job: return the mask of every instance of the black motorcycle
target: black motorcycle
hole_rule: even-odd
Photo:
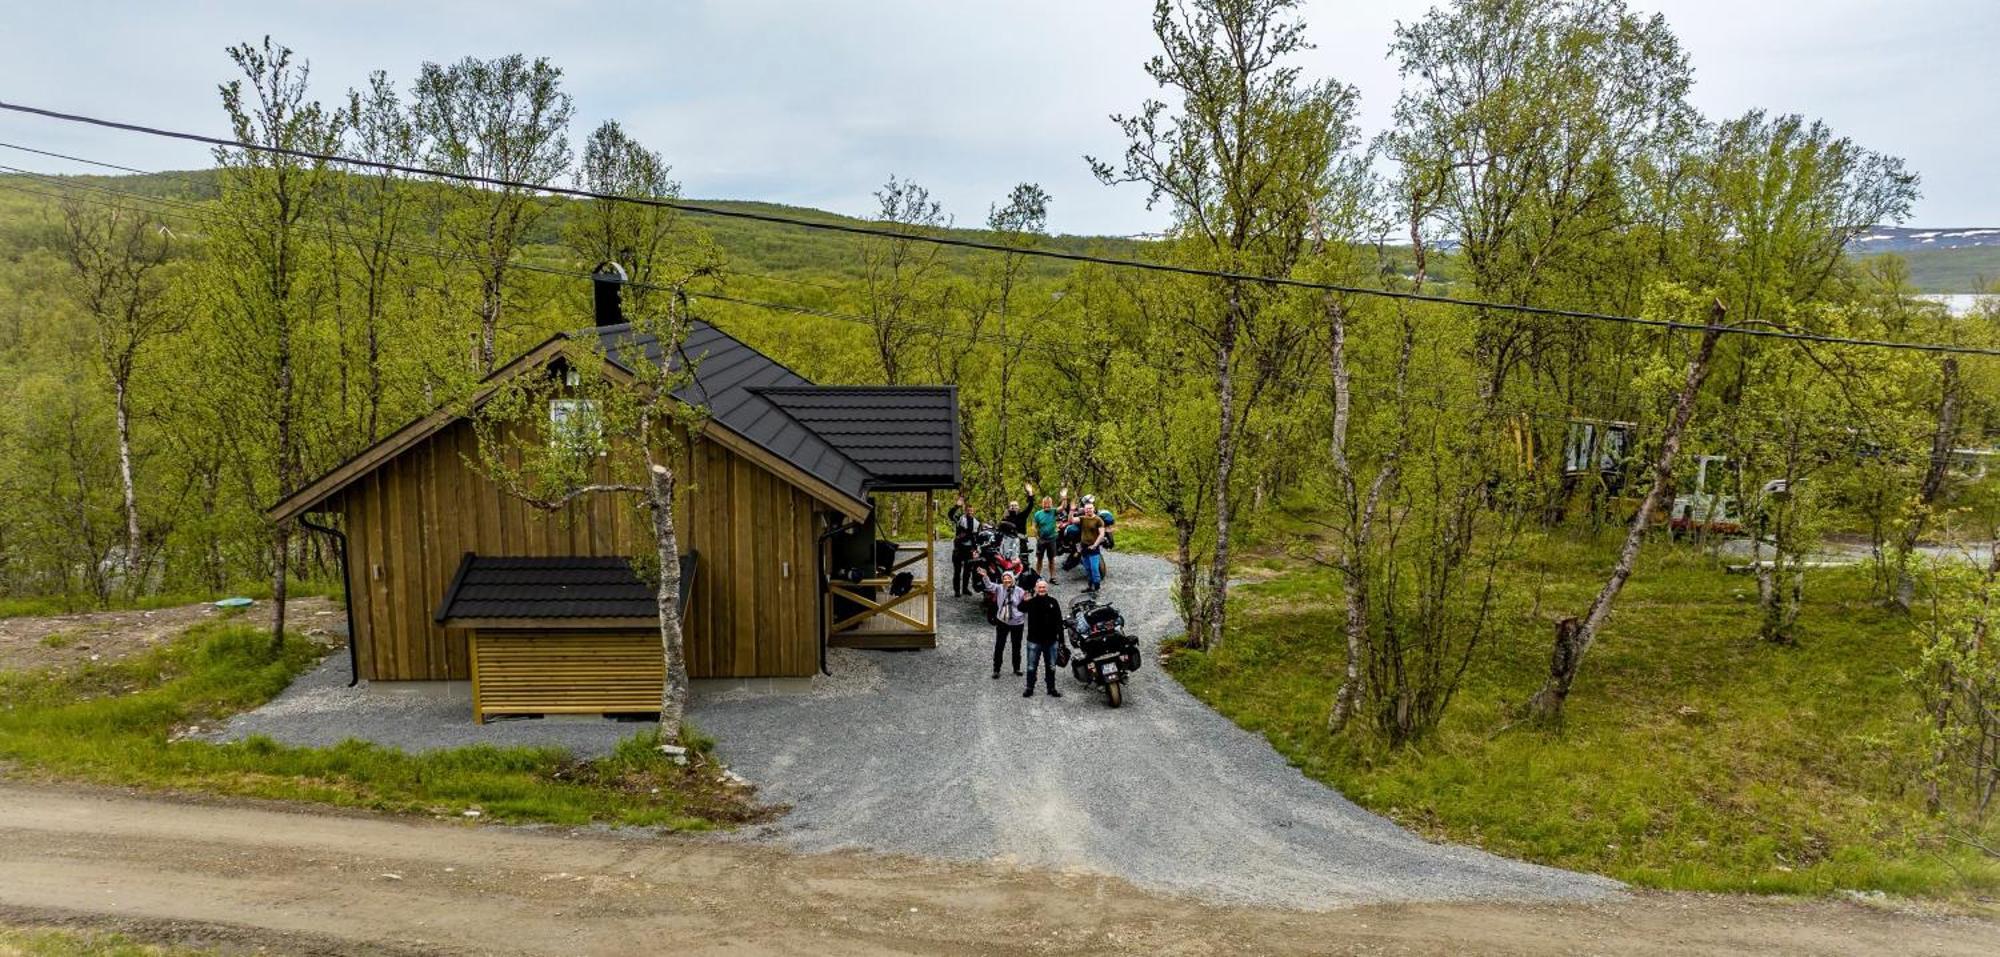
[[[1130,674],[1140,666],[1141,658],[1137,640],[1124,632],[1124,619],[1116,607],[1088,598],[1080,598],[1071,603],[1065,623],[1066,640],[1071,649],[1069,665],[1075,678],[1085,685],[1103,687],[1109,704],[1114,709],[1122,704],[1123,686]]]

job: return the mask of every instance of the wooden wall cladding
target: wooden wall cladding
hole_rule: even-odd
[[[589,495],[554,513],[539,511],[505,493],[467,463],[476,459],[477,437],[469,421],[458,421],[379,466],[326,504],[343,515],[349,540],[349,587],[354,603],[359,673],[372,680],[470,679],[467,640],[433,622],[433,613],[465,552],[496,556],[633,555],[651,547],[648,518],[629,496]],[[684,447],[677,518],[681,551],[699,551],[701,564],[684,618],[689,671],[695,677],[805,676],[816,671],[818,648],[814,552],[823,506],[792,483],[710,440]]]
[[[475,673],[473,680],[475,715],[480,722],[493,715],[521,714],[658,712],[664,684],[663,660],[657,632],[525,634],[481,631],[469,637]]]

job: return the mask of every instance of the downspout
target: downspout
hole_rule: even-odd
[[[352,688],[358,684],[358,653],[355,637],[355,621],[352,594],[352,584],[348,564],[348,540],[344,532],[332,527],[315,523],[307,514],[300,514],[299,521],[303,527],[326,534],[334,539],[338,553],[338,562],[340,566],[348,637],[348,654],[350,666],[350,681],[347,687]]]
[[[826,542],[835,535],[860,525],[852,520],[840,520],[818,536],[815,548],[816,577],[822,592],[815,600],[818,624],[819,668],[821,674],[831,676],[828,664],[828,644],[827,595],[830,590],[830,581],[826,567]]]

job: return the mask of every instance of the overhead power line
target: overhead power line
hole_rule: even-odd
[[[220,221],[243,222],[221,211],[198,203],[76,181],[0,163],[0,170],[46,184],[59,192],[50,192],[0,180],[0,188],[59,201],[76,200],[98,206],[207,225]],[[1568,423],[1579,421],[1576,415],[1550,411],[1539,406],[1483,407],[1478,403],[1447,401],[1435,396],[1414,395],[1382,385],[1354,384],[1354,395],[1438,410],[1469,414],[1483,412]],[[670,285],[627,280],[628,287],[673,294],[682,292],[690,299],[725,303],[870,327],[875,321],[869,317],[788,303],[773,302],[711,291],[689,291]],[[407,240],[386,241],[385,246],[453,261],[477,264],[504,261],[512,268],[571,279],[594,280],[592,273],[512,259],[502,260]],[[957,329],[936,324],[916,323],[912,326],[936,336],[1022,348],[1035,344],[1055,349],[1074,349],[1076,343],[1025,334],[1015,337]],[[80,157],[58,155],[63,159],[125,170],[143,175],[193,175],[187,172],[138,170]],[[770,274],[731,272],[746,277],[799,282],[824,288],[837,288]],[[1758,430],[1747,435],[1778,441],[1787,437]],[[1141,356],[1140,360],[1154,369],[1172,371]],[[1053,305],[1030,319],[1038,319],[1053,311]],[[24,148],[0,141],[0,147]],[[119,199],[150,205],[127,205]],[[79,192],[104,195],[78,197]]]
[[[1431,294],[1252,274],[912,232],[881,227],[822,221],[750,210],[721,208],[661,198],[621,195],[262,144],[118,121],[0,100],[0,109],[61,121],[235,149],[487,186],[605,202],[622,202],[700,215],[771,223],[809,229],[999,253],[1231,281],[1552,317],[1688,331],[1706,331],[1707,324],[1512,303],[1463,299]],[[1854,338],[1763,327],[1723,326],[1724,334],[1795,341],[1951,354],[2000,355],[2000,350],[1950,344]]]

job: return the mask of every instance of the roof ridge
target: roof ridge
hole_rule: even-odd
[[[813,384],[799,386],[766,386],[754,387],[753,391],[766,392],[924,392],[949,393],[956,390],[958,386],[954,384],[909,384],[887,385],[849,384]]]

